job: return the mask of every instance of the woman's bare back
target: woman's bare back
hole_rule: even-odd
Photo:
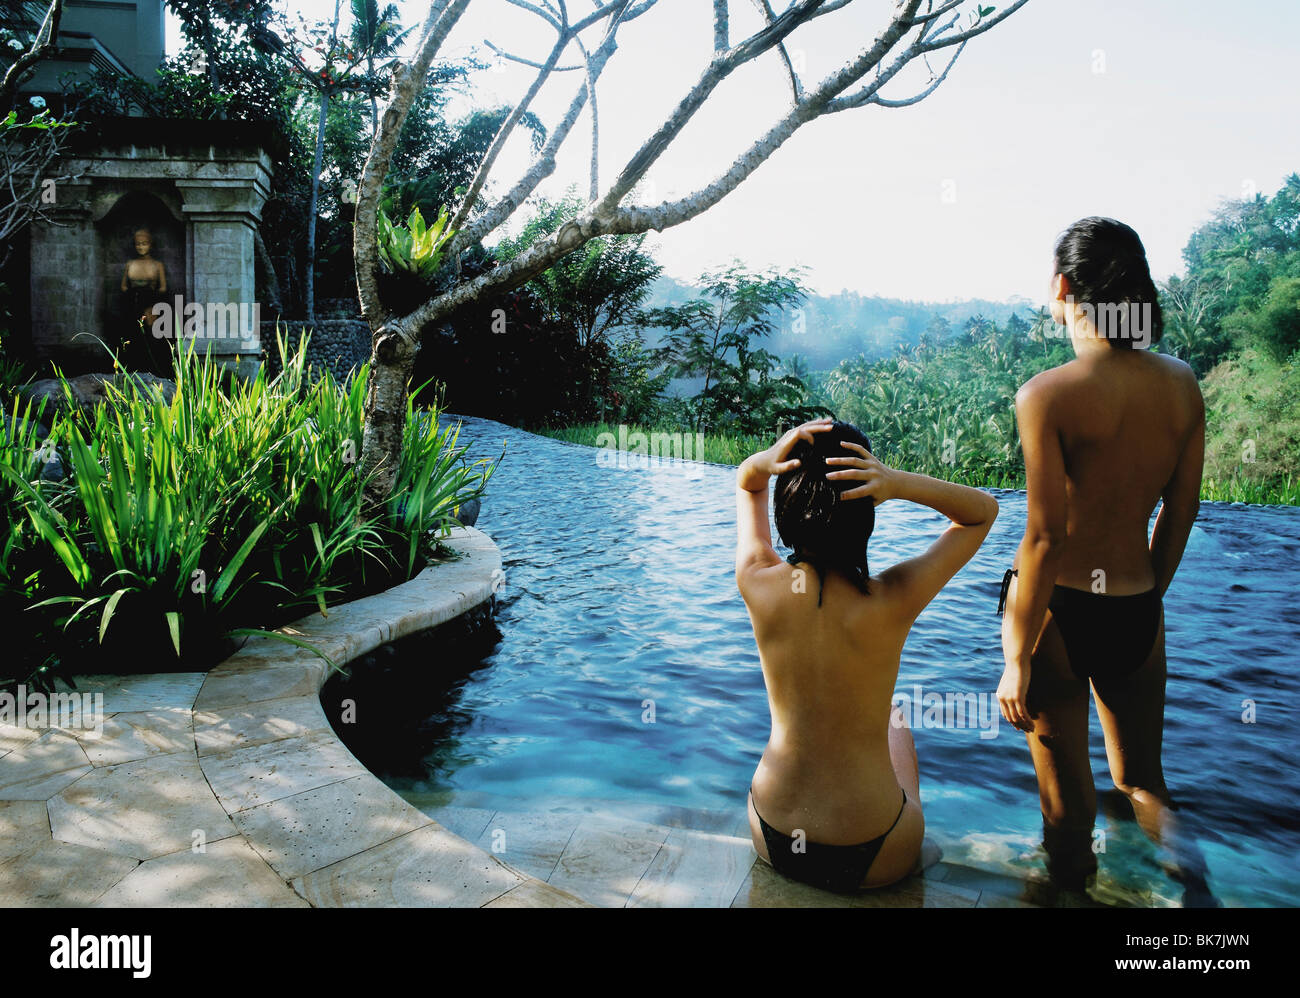
[[[780,563],[753,574],[740,588],[753,623],[772,714],[772,732],[754,779],[754,792],[763,805],[763,818],[778,829],[802,828],[810,840],[827,844],[853,844],[873,837],[891,823],[898,810],[898,786],[889,755],[889,716],[901,651],[911,620],[903,620],[886,582],[872,578],[868,596],[839,574],[828,572],[818,607],[820,580],[812,566]]]
[[[1040,393],[1050,400],[1040,408],[1060,438],[1066,473],[1066,537],[1056,581],[1064,586],[1121,595],[1149,590],[1155,583],[1148,538],[1150,516],[1172,477],[1200,421],[1201,401],[1193,373],[1183,362],[1154,352],[1107,349],[1088,353],[1030,380],[1021,393]]]

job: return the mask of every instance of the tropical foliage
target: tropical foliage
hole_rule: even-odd
[[[344,392],[328,373],[309,372],[302,343],[276,377],[226,378],[219,366],[190,352],[177,358],[175,396],[170,400],[133,382],[90,411],[76,405],[66,384],[67,414],[50,415],[15,400],[8,404],[0,451],[0,616],[11,639],[0,682],[47,683],[56,672],[101,671],[105,661],[150,672],[172,667],[183,657],[188,668],[231,652],[232,631],[271,628],[303,614],[405,581],[438,555],[437,544],[464,500],[480,495],[492,471],[485,461],[469,462],[455,426],[438,428],[437,413],[409,411],[397,485],[383,510],[363,510],[358,465],[367,369]],[[42,474],[55,456],[67,469],[67,478]]]

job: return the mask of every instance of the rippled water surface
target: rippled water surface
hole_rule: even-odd
[[[734,470],[718,466],[611,456],[471,417],[461,433],[479,458],[505,452],[478,523],[501,547],[507,576],[498,597],[499,642],[480,663],[467,665],[431,723],[444,733],[414,774],[379,773],[401,793],[468,789],[507,796],[526,806],[559,797],[672,804],[711,809],[740,807],[768,734],[769,716],[752,630],[734,582]],[[1166,604],[1169,674],[1164,760],[1168,783],[1189,817],[1209,862],[1213,890],[1228,905],[1300,904],[1300,824],[1295,705],[1300,689],[1300,509],[1205,504]],[[1004,724],[991,739],[972,728],[915,730],[928,832],[954,861],[1021,874],[1042,868],[1034,851],[1042,832],[1034,775],[1024,737]],[[919,618],[904,650],[898,692],[993,691],[1001,672],[997,589],[1024,527],[1024,494],[999,492],[1003,511],[983,549]],[[1101,874],[1114,890],[1161,902],[1179,895],[1155,864],[1153,851],[1113,793],[1101,795],[1098,826],[1106,835]],[[923,550],[945,523],[938,513],[893,501],[881,509],[870,548],[873,571]],[[1091,721],[1094,771],[1099,792],[1111,787],[1096,712]],[[1254,703],[1254,723],[1243,722],[1246,700]],[[643,722],[648,700],[654,702],[654,724]]]

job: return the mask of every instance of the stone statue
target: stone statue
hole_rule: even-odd
[[[163,262],[152,257],[153,240],[151,232],[145,227],[134,232],[134,245],[137,256],[126,263],[119,288],[126,296],[127,327],[124,331],[121,343],[124,361],[134,368],[153,368],[153,342],[154,306],[167,290],[166,272]]]

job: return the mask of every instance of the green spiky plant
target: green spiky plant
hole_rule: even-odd
[[[387,508],[367,514],[362,509],[363,478],[357,469],[368,368],[363,367],[345,391],[326,370],[317,379],[306,366],[304,341],[287,357],[282,334],[278,339],[284,369],[269,380],[264,369],[246,381],[225,379],[219,365],[190,351],[175,357],[176,393],[169,403],[156,390],[133,383],[106,389],[107,401],[89,413],[71,405],[53,416],[48,440],[36,439],[37,411],[13,409],[0,450],[0,537],[0,619],[13,639],[0,672],[0,686],[20,682],[47,687],[55,675],[79,671],[155,671],[172,667],[205,668],[234,649],[234,637],[269,631],[303,614],[405,581],[439,555],[438,540],[454,523],[458,505],[482,494],[493,469],[486,461],[469,462],[455,426],[439,428],[436,411],[409,420],[398,486]],[[40,474],[52,453],[64,458],[68,480],[48,482]]]

